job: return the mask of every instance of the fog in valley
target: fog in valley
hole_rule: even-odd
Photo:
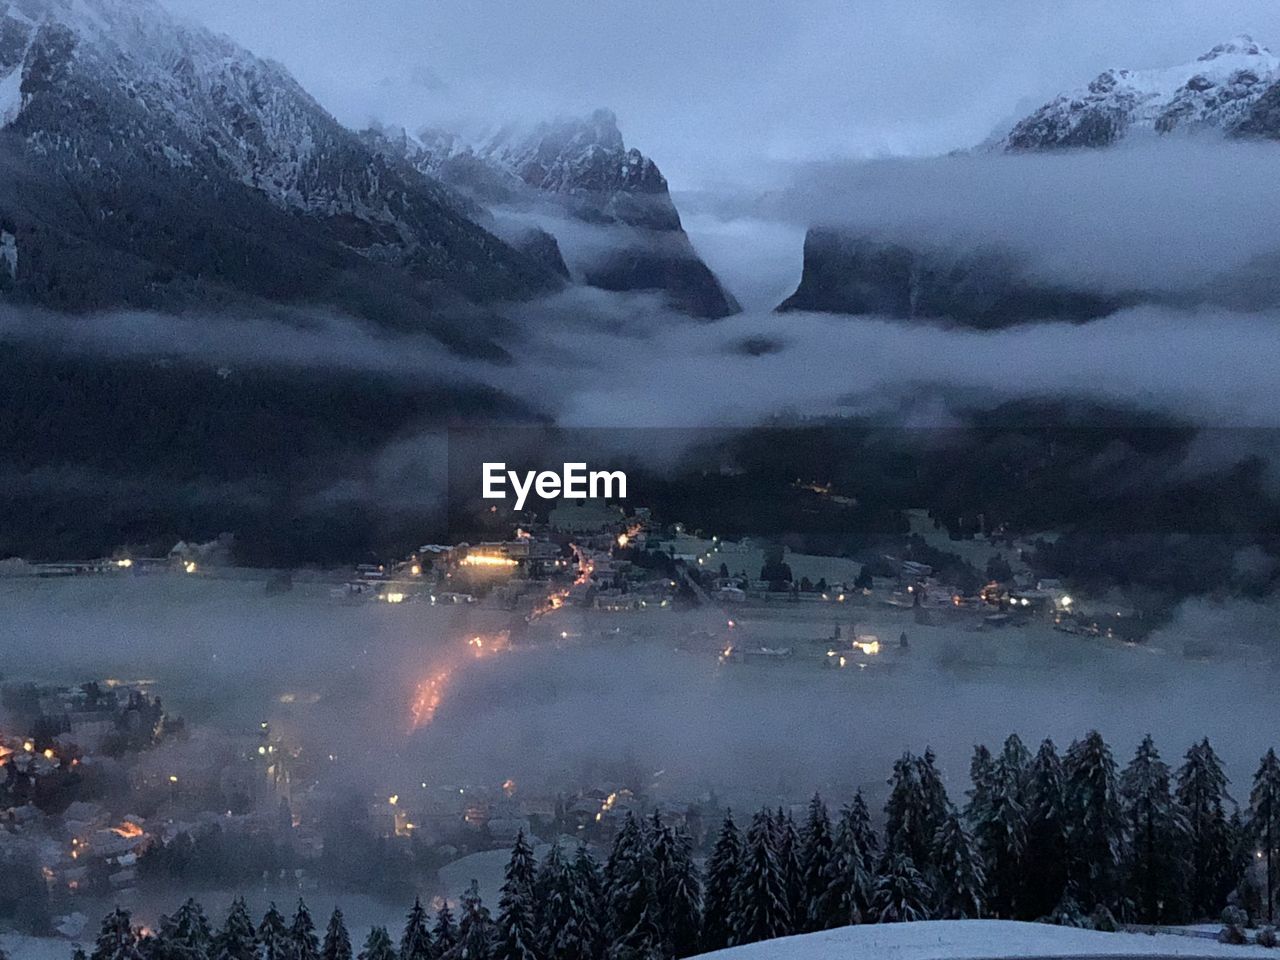
[[[1239,784],[1272,740],[1280,650],[1276,646],[1277,609],[1271,604],[1190,601],[1142,647],[1067,636],[1041,626],[995,633],[913,624],[907,612],[849,606],[800,624],[749,618],[738,626],[738,642],[803,641],[829,635],[832,621],[885,638],[887,650],[865,670],[829,671],[809,660],[775,666],[719,662],[714,652],[677,649],[694,629],[726,630],[716,611],[645,615],[640,622],[566,608],[548,618],[548,630],[567,639],[476,658],[467,641],[506,630],[511,616],[491,609],[415,604],[343,605],[324,586],[301,583],[287,596],[263,597],[260,581],[187,581],[155,576],[103,582],[0,581],[0,635],[10,674],[73,682],[92,676],[153,680],[169,706],[200,728],[235,736],[250,736],[261,719],[304,747],[328,787],[406,793],[417,785],[516,783],[532,793],[629,779],[667,798],[688,799],[712,791],[730,803],[797,802],[816,788],[839,797],[859,788],[880,799],[891,762],[903,751],[933,746],[955,796],[965,789],[971,746],[1017,732],[1029,743],[1051,736],[1061,748],[1091,727],[1101,730],[1122,760],[1148,731],[1172,762],[1197,738],[1209,735]],[[415,729],[412,707],[420,682],[445,672],[438,705]],[[193,745],[167,744],[155,764],[195,764],[209,741],[198,736]],[[912,638],[909,651],[895,649],[899,630]]]

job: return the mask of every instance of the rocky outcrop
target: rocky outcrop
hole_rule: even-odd
[[[1001,328],[1032,321],[1086,321],[1110,314],[1130,302],[1127,298],[1072,288],[1035,279],[1013,257],[994,250],[959,255],[940,250],[918,250],[904,245],[850,235],[839,230],[816,228],[809,231],[805,239],[803,274],[797,290],[777,308],[782,311],[801,310],[850,314],[871,314],[911,320],[944,321],[981,329]]]
[[[666,180],[652,159],[625,144],[613,112],[598,109],[590,117],[549,122],[530,127],[508,126],[471,141],[440,130],[422,130],[415,137],[401,132],[367,131],[368,141],[482,206],[524,208],[551,205],[562,217],[611,230],[605,240],[593,245],[589,255],[569,262],[573,273],[590,285],[614,291],[653,291],[662,293],[673,308],[699,318],[719,318],[738,311],[738,305],[698,255],[686,236]],[[554,222],[543,226],[555,233]]]

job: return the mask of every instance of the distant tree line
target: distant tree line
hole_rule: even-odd
[[[997,753],[976,746],[963,805],[951,801],[931,751],[903,755],[893,766],[882,831],[876,829],[860,791],[832,818],[824,801],[815,794],[800,825],[784,810],[761,809],[742,830],[728,812],[702,868],[684,826],[627,814],[602,867],[582,845],[571,854],[557,842],[539,864],[523,833],[515,841],[494,919],[474,886],[462,897],[457,922],[446,902],[430,925],[421,903],[414,903],[397,950],[385,928],[373,928],[358,958],[374,960],[671,960],[725,947],[853,924],[987,917],[1114,929],[1119,922],[1162,924],[1205,919],[1227,909],[1229,926],[1274,918],[1280,835],[1280,761],[1272,749],[1262,758],[1244,810],[1231,799],[1221,763],[1207,739],[1191,746],[1176,773],[1163,761],[1149,735],[1122,771],[1102,737],[1094,730],[1060,754],[1048,739],[1033,754],[1012,734]],[[121,909],[105,917],[91,960],[352,960],[353,949],[338,909],[320,937],[302,901],[289,924],[273,906],[255,928],[239,899],[215,934],[198,904],[190,899],[152,934],[139,934]]]

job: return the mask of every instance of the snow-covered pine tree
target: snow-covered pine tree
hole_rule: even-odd
[[[804,902],[803,873],[800,858],[800,842],[793,818],[779,809],[774,825],[775,848],[784,889],[790,926],[787,933],[804,932],[807,909]]]
[[[225,922],[220,932],[215,935],[210,960],[258,960],[259,954],[256,934],[246,904],[242,897],[236,897],[232,903]]]
[[[965,816],[970,826],[975,827],[978,822],[986,816],[986,807],[989,801],[992,782],[995,770],[994,761],[989,750],[985,745],[980,744],[975,746],[970,766],[971,788],[965,793],[968,799],[965,809]]]
[[[1066,840],[1063,804],[1063,772],[1061,762],[1052,739],[1045,739],[1040,745],[1028,769],[1026,792],[1026,849],[1023,893],[1019,900],[1019,914],[1022,919],[1037,919],[1050,915],[1062,900],[1066,885]]]
[[[1030,752],[1016,733],[1011,733],[1004,742],[998,762],[1005,776],[1010,777],[1016,785],[1018,793],[1017,798],[1020,803],[1025,806],[1026,800],[1024,793],[1028,780],[1032,758]]]
[[[823,906],[826,893],[830,884],[830,870],[833,842],[831,824],[827,808],[816,792],[809,804],[808,812],[801,836],[802,901],[804,908],[803,927],[807,931],[826,929],[830,914]]]
[[[1188,913],[1193,920],[1217,916],[1235,880],[1232,864],[1232,839],[1224,802],[1231,799],[1227,791],[1229,781],[1209,740],[1205,738],[1186,752],[1184,763],[1178,771],[1175,797],[1186,819],[1188,838],[1190,871],[1187,898]]]
[[[757,942],[785,935],[791,928],[783,879],[774,847],[774,829],[772,819],[767,810],[761,810],[753,818],[746,837],[734,895],[737,922],[733,934],[735,943],[742,944]]]
[[[318,960],[319,940],[313,921],[304,902],[300,897],[289,932],[289,939],[292,951],[289,955],[289,960]]]
[[[928,812],[920,777],[921,766],[913,755],[907,752],[894,762],[892,775],[887,782],[890,788],[885,807],[885,848],[887,854],[904,853],[918,864],[927,864],[930,854],[929,848],[932,840],[932,833],[926,833]]]
[[[639,820],[628,813],[614,843],[605,871],[605,903],[608,920],[607,933],[607,955],[614,960],[643,960],[660,955],[662,948],[662,923],[658,914],[656,876],[651,837]]]
[[[866,921],[875,884],[875,863],[878,858],[878,840],[870,823],[869,812],[859,790],[852,801],[842,809],[835,830],[827,890],[815,908],[815,912],[823,921],[823,929]]]
[[[493,948],[494,926],[488,910],[482,902],[476,881],[473,880],[461,899],[461,918],[459,922],[458,941],[450,955],[450,960],[491,960]]]
[[[1127,896],[1135,904],[1135,918],[1139,923],[1154,924],[1171,922],[1182,919],[1185,891],[1184,879],[1188,868],[1188,849],[1186,823],[1172,796],[1170,770],[1160,757],[1151,736],[1147,734],[1140,744],[1133,759],[1120,776],[1120,794],[1130,840],[1126,864]]]
[[[390,937],[385,927],[375,926],[370,931],[363,948],[358,956],[358,960],[397,960],[395,950]]]
[[[663,895],[670,875],[674,868],[674,833],[662,820],[660,814],[655,810],[648,821],[647,840],[655,901],[654,906],[654,916],[660,928],[660,942],[664,954],[669,955],[670,933],[670,920],[663,901]]]
[[[573,879],[575,883],[574,895],[578,904],[577,911],[581,919],[583,941],[587,946],[590,956],[596,957],[602,953],[604,939],[602,911],[603,901],[603,877],[601,867],[584,844],[579,846],[572,865]]]
[[[731,812],[727,812],[706,865],[706,880],[704,902],[702,948],[707,952],[718,950],[736,944],[734,936],[738,923],[735,896],[735,887],[742,859],[742,838]]]
[[[1268,924],[1273,924],[1275,920],[1277,858],[1280,857],[1280,779],[1280,761],[1273,747],[1264,755],[1256,772],[1250,795],[1250,832],[1262,852],[1265,866],[1264,908]]]
[[[103,918],[90,960],[142,960],[138,936],[132,925],[130,913],[118,907]]]
[[[591,960],[593,947],[584,930],[585,915],[592,907],[584,903],[578,894],[578,884],[572,867],[565,859],[558,840],[548,853],[539,869],[535,887],[541,892],[537,903],[538,951],[542,960]]]
[[[454,949],[458,941],[458,927],[447,900],[442,900],[441,905],[438,909],[432,931],[433,960],[437,960],[449,953]]]
[[[1083,910],[1090,913],[1099,905],[1114,906],[1119,895],[1119,867],[1122,853],[1124,821],[1119,801],[1116,765],[1109,748],[1098,731],[1090,731],[1082,740],[1073,742],[1064,756],[1064,809],[1066,816],[1068,847],[1068,875],[1073,894]]]
[[[929,904],[933,895],[927,881],[907,855],[901,852],[890,852],[885,855],[881,870],[876,882],[870,910],[870,920],[881,923],[906,922],[930,919]]]
[[[257,937],[262,953],[262,960],[291,960],[291,946],[289,932],[282,915],[272,901],[258,928]]]
[[[686,829],[681,825],[673,831],[673,854],[671,868],[660,881],[659,895],[660,911],[665,920],[670,955],[678,960],[700,953],[702,901],[701,877],[693,856],[693,841]]]
[[[213,938],[211,929],[200,903],[189,897],[172,916],[160,918],[156,938],[163,946],[156,951],[167,960],[208,960]]]
[[[976,919],[982,917],[985,909],[985,874],[980,854],[972,837],[965,827],[957,811],[953,809],[948,814],[936,836],[933,857],[936,877],[935,888],[937,915],[940,919]]]
[[[493,960],[536,960],[538,935],[533,892],[535,882],[536,866],[532,851],[521,829],[516,838],[501,889],[497,930],[493,951]]]
[[[1015,917],[1024,891],[1026,857],[1026,811],[1021,801],[1025,771],[1016,748],[1007,755],[1005,751],[994,761],[992,769],[986,780],[982,805],[974,807],[975,817],[972,833],[985,868],[986,882],[986,905],[992,916]]]
[[[320,960],[352,960],[353,952],[350,939],[341,910],[335,906],[327,925],[320,952]]]
[[[433,947],[428,927],[427,913],[419,898],[415,897],[414,904],[408,914],[400,942],[399,955],[400,960],[432,960]]]
[[[923,806],[921,819],[923,828],[928,832],[930,856],[933,848],[933,841],[938,831],[947,820],[952,806],[941,775],[936,766],[936,756],[931,747],[927,746],[924,753],[917,761],[918,775]]]

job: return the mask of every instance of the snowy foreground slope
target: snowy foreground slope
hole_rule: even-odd
[[[987,920],[970,920],[861,925],[755,943],[702,955],[722,960],[871,960],[979,960],[983,958],[1138,957],[1188,957],[1263,956],[1269,953],[1265,948],[1221,945],[1215,941],[1168,934],[1109,933],[1026,922]]]

